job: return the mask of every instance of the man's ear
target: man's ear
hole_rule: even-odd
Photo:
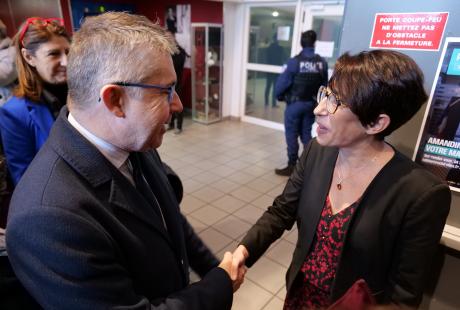
[[[108,85],[103,86],[100,92],[100,97],[102,102],[106,107],[109,111],[117,117],[124,118],[125,116],[125,108],[124,103],[123,90],[121,86],[110,84],[106,84]]]
[[[386,114],[380,114],[374,122],[366,126],[366,133],[373,135],[377,134],[385,130],[389,126],[391,121],[390,117]]]
[[[27,50],[28,49],[23,48],[21,49],[21,53],[24,59],[30,66],[35,67],[36,65],[35,57]]]

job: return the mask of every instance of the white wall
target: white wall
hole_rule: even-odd
[[[244,4],[231,2],[223,2],[224,18],[224,46],[223,89],[223,97],[222,116],[225,117],[227,116],[240,117],[242,114],[240,101],[242,88],[241,77],[243,74],[243,47],[245,8]]]

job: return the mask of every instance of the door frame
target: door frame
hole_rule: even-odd
[[[265,2],[249,3],[245,4],[245,11],[243,21],[244,25],[242,63],[241,86],[239,96],[239,101],[240,105],[239,109],[242,121],[279,130],[284,131],[284,123],[280,123],[246,115],[246,98],[248,70],[261,72],[282,73],[282,66],[278,66],[252,63],[248,63],[248,56],[250,24],[250,9],[256,7],[295,7],[295,13],[290,58],[301,52],[300,39],[301,33],[311,27],[314,16],[335,16],[339,15],[343,16],[344,12],[345,0],[332,1],[328,0],[320,1],[306,1],[296,0],[298,1],[276,2]]]
[[[245,5],[244,28],[245,29],[243,39],[243,60],[240,98],[239,103],[240,101],[241,121],[250,123],[279,130],[284,131],[284,124],[255,117],[246,115],[246,95],[248,70],[261,72],[280,73],[282,72],[282,66],[278,66],[262,64],[248,63],[250,22],[250,12],[251,8],[260,7],[295,7],[295,14],[293,32],[292,39],[293,37],[293,44],[295,38],[298,25],[299,16],[298,12],[301,6],[301,1],[300,1],[278,2],[273,2],[253,3]],[[291,43],[291,57],[293,47]]]

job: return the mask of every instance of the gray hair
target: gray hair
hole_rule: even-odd
[[[100,89],[106,84],[116,82],[143,82],[154,72],[156,61],[150,57],[152,50],[160,54],[164,53],[173,54],[177,52],[177,48],[174,38],[157,23],[153,23],[144,16],[136,15],[123,12],[109,12],[93,17],[87,17],[79,30],[74,34],[70,50],[67,69],[69,94],[72,104],[75,108],[84,108],[98,101]]]

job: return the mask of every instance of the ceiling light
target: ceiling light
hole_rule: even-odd
[[[279,12],[277,11],[273,11],[272,14],[273,17],[278,17],[279,16]]]

